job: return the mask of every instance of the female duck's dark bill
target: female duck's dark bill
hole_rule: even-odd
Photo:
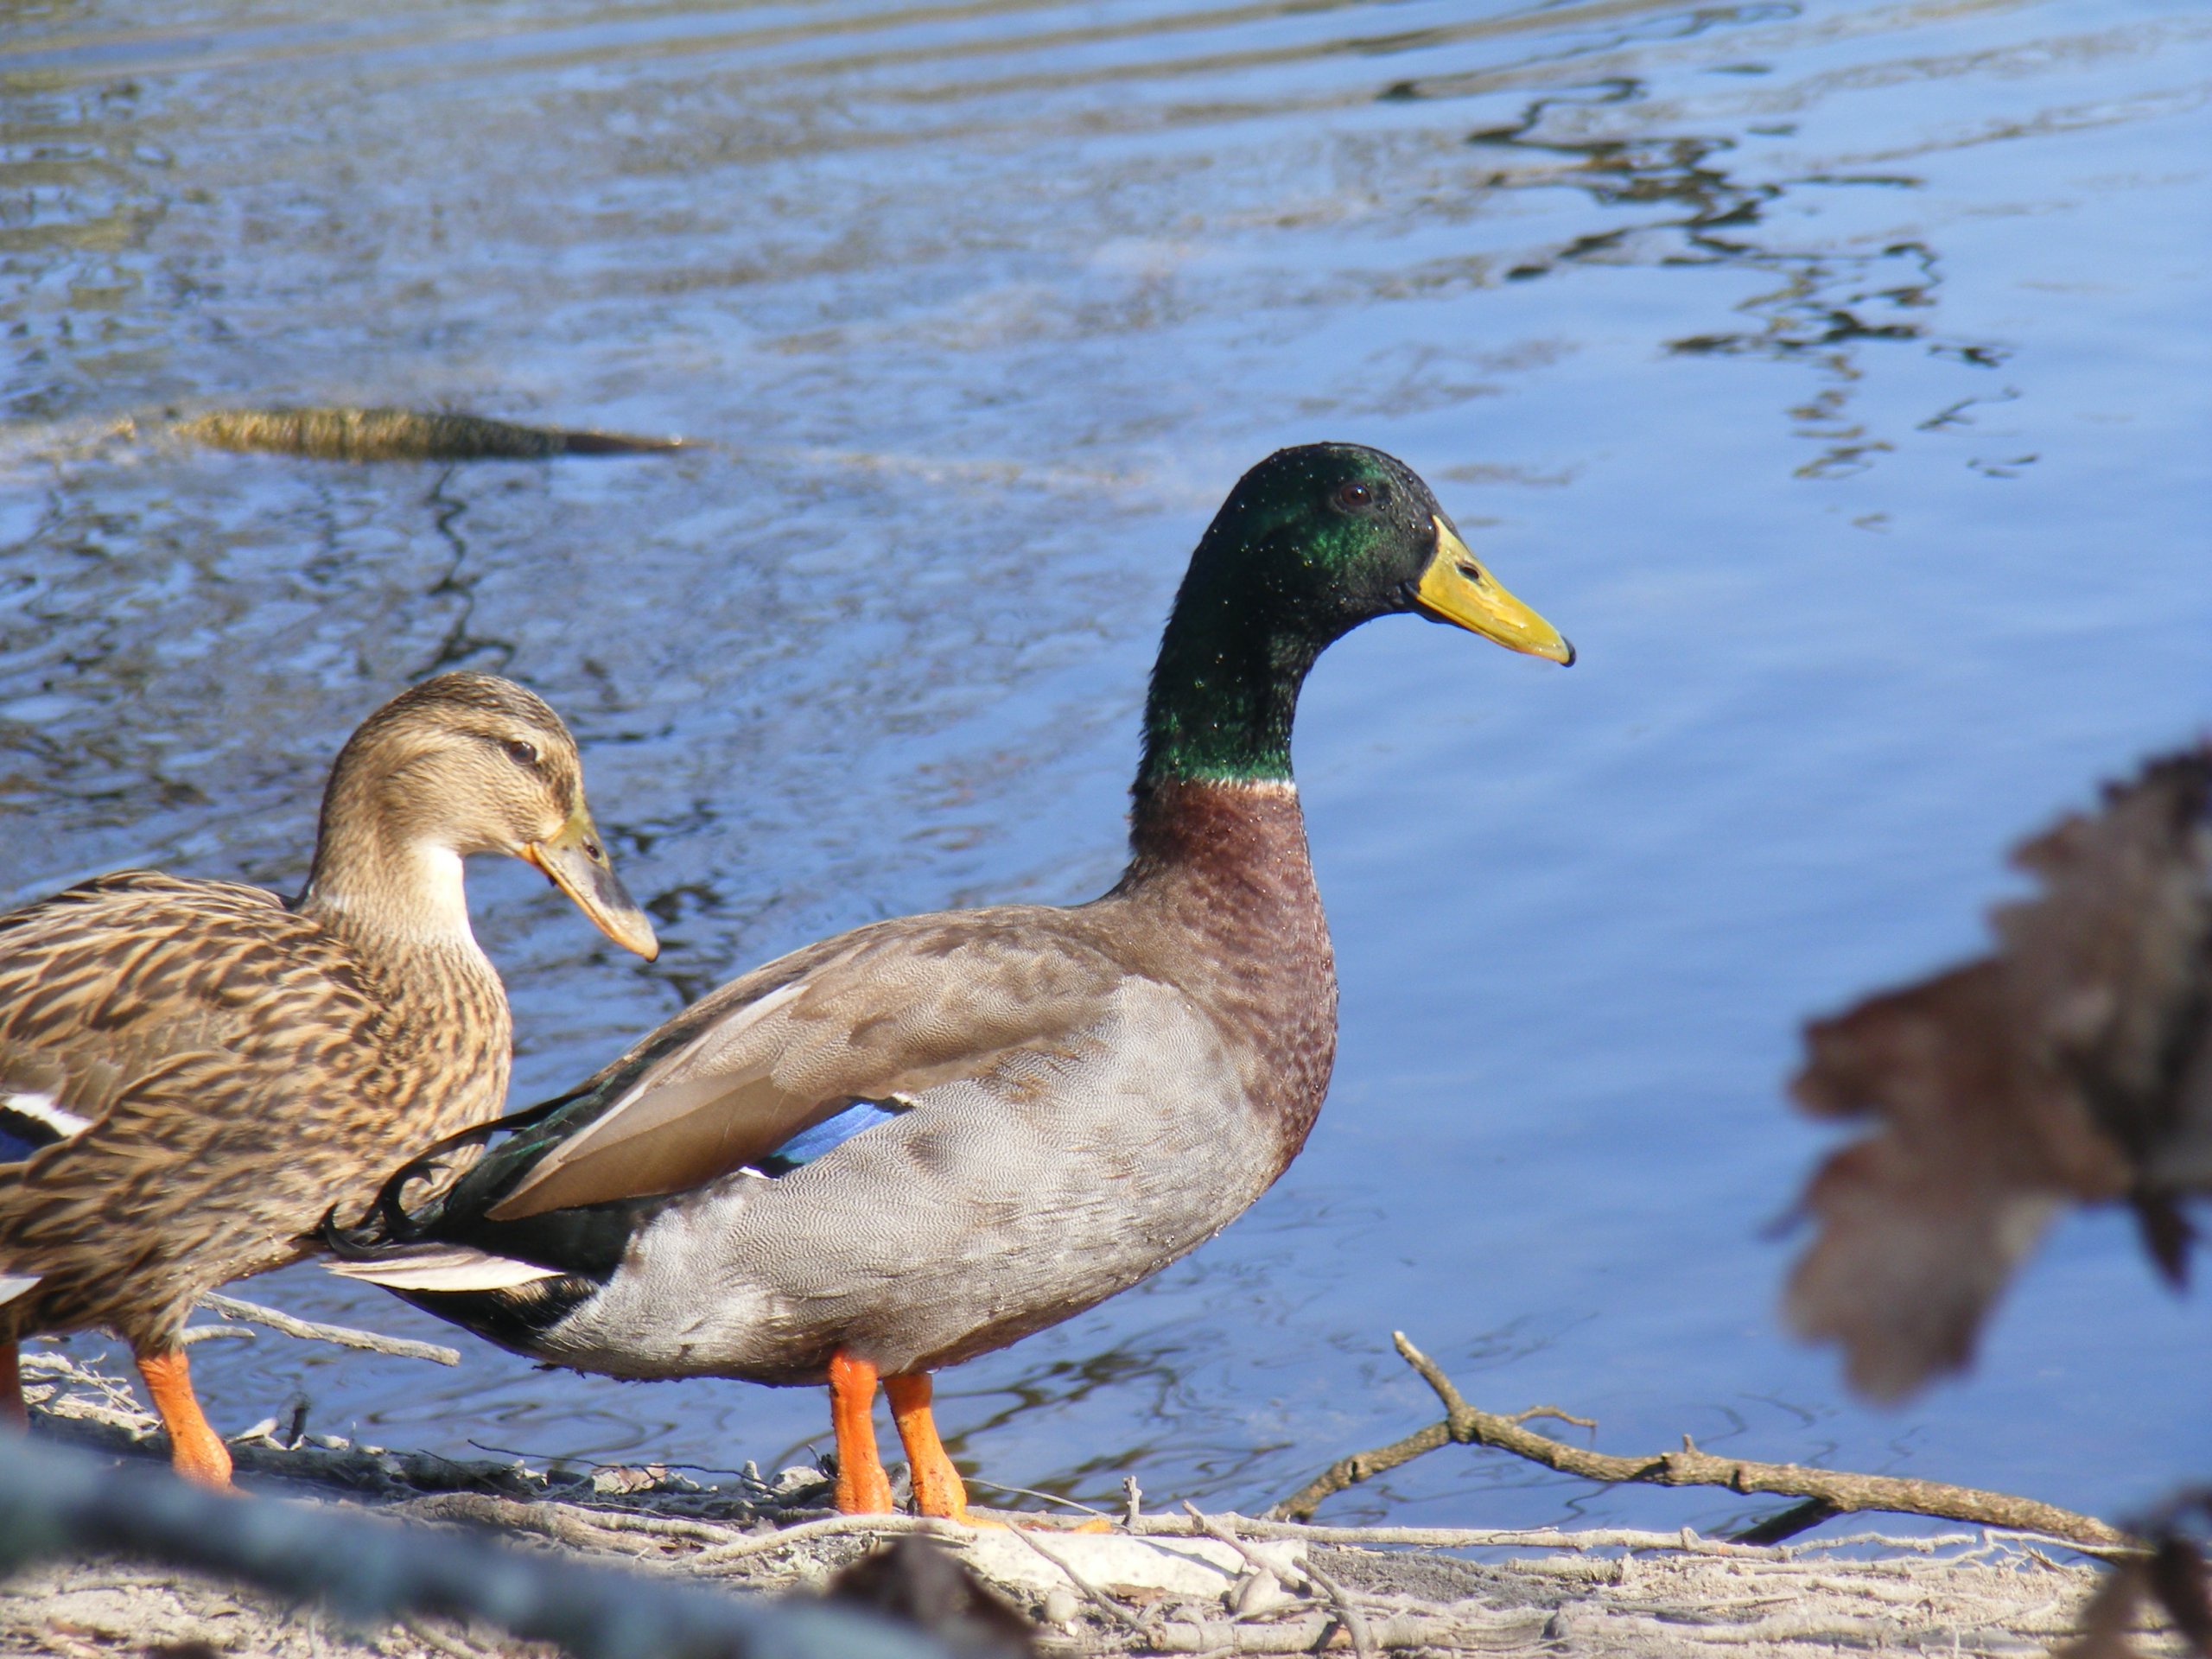
[[[588,810],[580,803],[559,832],[547,840],[524,844],[520,855],[550,878],[609,939],[651,961],[658,956],[658,944],[649,918],[633,901],[613,871]]]
[[[1511,650],[1543,658],[1565,666],[1573,664],[1577,654],[1570,643],[1535,610],[1516,598],[1483,569],[1460,537],[1440,518],[1434,520],[1438,546],[1419,583],[1415,598],[1421,611],[1433,619],[1462,626]]]

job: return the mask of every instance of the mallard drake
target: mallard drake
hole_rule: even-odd
[[[345,745],[328,779],[311,877],[296,904],[246,886],[132,870],[105,876],[0,917],[0,1415],[24,1420],[16,1344],[23,1335],[105,1325],[130,1342],[182,1473],[217,1487],[229,1484],[230,1458],[194,1398],[179,1335],[195,1298],[219,1283],[297,1260],[334,1202],[356,1214],[397,1160],[430,1139],[492,1117],[503,1105],[511,1056],[512,1024],[500,979],[472,935],[462,886],[464,855],[508,853],[537,865],[616,943],[650,957],[657,949],[652,928],[616,879],[588,810],[575,742],[555,711],[523,687],[480,673],[450,673],[415,686],[373,714]]]
[[[503,1122],[505,1138],[442,1195],[407,1202],[408,1183],[493,1135],[467,1135],[399,1173],[367,1226],[330,1235],[340,1272],[373,1281],[523,1355],[632,1379],[706,1375],[830,1388],[841,1510],[890,1507],[871,1414],[881,1379],[925,1515],[963,1518],[966,1494],[931,1418],[931,1373],[1058,1323],[1141,1281],[1208,1240],[1252,1204],[1299,1152],[1320,1107],[1334,1058],[1337,996],[1332,956],[1290,766],[1293,716],[1302,681],[1325,646],[1369,619],[1411,611],[1565,665],[1568,642],[1490,575],[1414,473],[1377,450],[1331,443],[1280,451],[1243,477],[1198,546],[1173,609],[1150,683],[1126,874],[1104,897],[1071,908],[1024,905],[911,917],[867,925],[763,965],[686,1009],[572,1093]]]

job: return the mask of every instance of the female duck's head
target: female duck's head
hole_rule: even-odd
[[[1327,443],[1280,450],[1247,473],[1230,493],[1194,553],[1163,639],[1147,704],[1142,784],[1173,778],[1226,780],[1288,778],[1290,731],[1299,686],[1320,652],[1351,628],[1378,616],[1412,612],[1466,628],[1510,649],[1571,665],[1573,647],[1542,618],[1505,589],[1467,548],[1426,484],[1399,460],[1364,446]]]
[[[334,764],[325,797],[315,868],[303,904],[340,912],[392,931],[425,935],[467,931],[460,863],[470,854],[500,853],[524,859],[542,871],[613,940],[650,958],[657,949],[650,923],[622,887],[587,806],[577,746],[559,715],[537,696],[512,682],[481,673],[454,672],[416,684],[378,709],[350,737]]]

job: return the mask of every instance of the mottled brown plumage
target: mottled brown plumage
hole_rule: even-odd
[[[0,918],[0,1129],[12,1123],[17,1161],[0,1163],[0,1274],[19,1287],[0,1303],[0,1339],[100,1325],[115,1330],[144,1358],[172,1352],[194,1300],[218,1284],[298,1259],[326,1211],[358,1212],[391,1166],[423,1142],[495,1116],[505,1096],[511,1021],[499,978],[470,932],[460,872],[467,854],[509,852],[545,867],[613,936],[645,949],[652,935],[613,877],[590,826],[574,742],[553,710],[523,688],[487,676],[454,673],[415,687],[371,717],[344,748],[332,772],[310,882],[296,905],[251,887],[136,870],[103,876]]]

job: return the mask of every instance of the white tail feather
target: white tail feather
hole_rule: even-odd
[[[0,1095],[0,1113],[12,1114],[53,1135],[58,1141],[72,1139],[92,1126],[92,1120],[63,1108],[50,1092],[22,1090]]]
[[[563,1275],[560,1271],[461,1246],[425,1245],[407,1248],[372,1262],[327,1261],[327,1270],[342,1276],[378,1284],[390,1289],[431,1292],[462,1292],[505,1289]]]
[[[38,1275],[14,1275],[0,1274],[0,1306],[3,1306],[34,1288],[41,1281]]]

